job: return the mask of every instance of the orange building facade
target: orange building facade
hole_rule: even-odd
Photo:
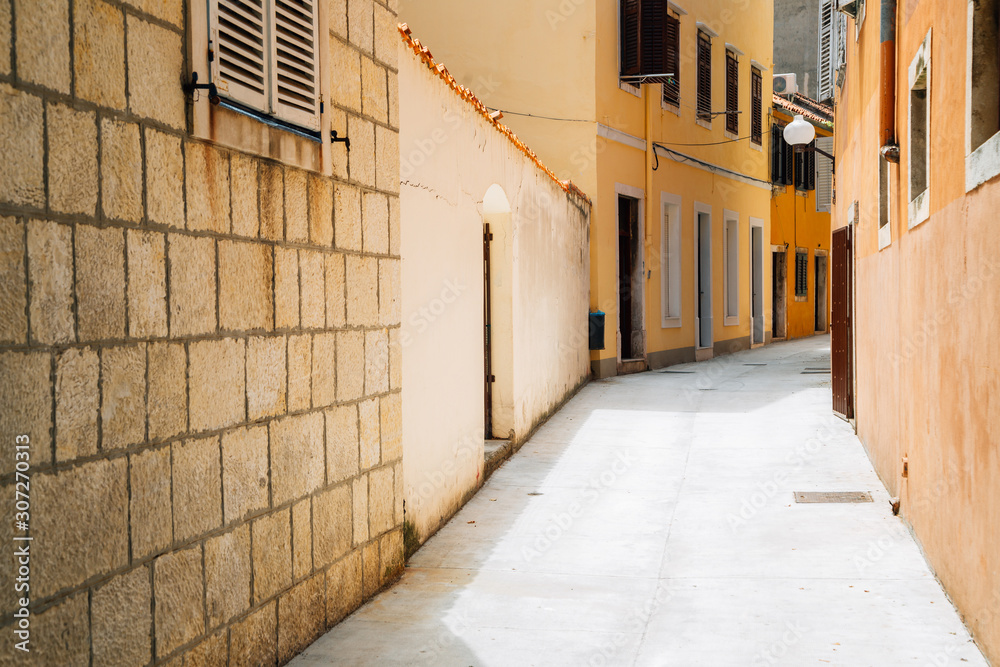
[[[833,151],[833,110],[799,94],[787,98],[774,94],[771,147],[771,171],[772,189],[771,212],[772,310],[772,339],[777,340],[799,338],[827,332],[829,328],[830,280],[830,240],[833,166],[829,159],[815,152],[794,153],[781,136],[782,129],[798,114],[814,126],[816,133],[815,146],[828,153]]]
[[[836,150],[838,171],[834,228],[852,226],[854,306],[850,316],[854,345],[853,407],[857,431],[886,487],[900,499],[900,513],[918,538],[930,562],[988,659],[1000,664],[1000,338],[994,330],[1000,321],[1000,116],[1000,56],[997,49],[999,0],[882,1],[881,7],[871,0],[868,7],[849,23],[846,67],[836,103]]]

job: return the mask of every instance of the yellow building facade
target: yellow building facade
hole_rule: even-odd
[[[435,57],[448,63],[453,74],[489,107],[503,111],[505,121],[562,179],[570,179],[592,198],[590,307],[606,314],[603,349],[592,351],[592,368],[596,377],[648,369],[744,349],[771,339],[771,295],[769,147],[773,18],[771,4],[712,0],[658,3],[577,1],[558,4],[523,0],[493,5],[450,0],[431,3],[403,0],[399,17],[435,47]],[[671,62],[673,78],[627,79],[623,35],[633,34],[635,16],[651,25],[658,11],[665,11],[675,38],[676,58]],[[400,146],[404,163],[412,146]]]
[[[791,149],[782,141],[780,131],[799,114],[814,126],[816,134],[815,146],[828,153],[832,152],[832,109],[800,95],[785,99],[775,94],[773,111],[772,156],[771,176],[773,188],[771,206],[772,316],[773,339],[791,339],[829,332],[830,284],[830,241],[833,170],[829,159],[814,152],[788,153]]]
[[[846,336],[853,339],[853,380],[848,384],[858,434],[888,491],[899,499],[899,513],[913,531],[934,570],[988,659],[1000,663],[1000,449],[1000,343],[995,331],[1000,313],[1000,246],[996,213],[1000,206],[1000,103],[997,0],[930,0],[877,4],[869,0],[868,11],[849,22],[846,71],[836,104],[837,191],[833,234],[852,234],[853,255],[846,255],[853,275],[854,303]],[[835,314],[834,347],[838,346],[838,321]]]

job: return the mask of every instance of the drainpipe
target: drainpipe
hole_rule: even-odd
[[[880,110],[879,137],[880,153],[890,162],[899,163],[899,148],[896,136],[896,38],[897,0],[882,0],[881,9],[880,79]]]
[[[654,153],[655,149],[652,136],[653,114],[652,103],[656,97],[653,93],[653,89],[660,91],[660,86],[645,85],[641,87],[645,93],[645,119],[646,159],[645,178],[646,208],[644,225],[645,229],[644,238],[644,248],[651,243],[654,215],[653,173]]]

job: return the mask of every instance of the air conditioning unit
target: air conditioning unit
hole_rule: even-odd
[[[838,11],[856,19],[859,11],[860,6],[865,0],[836,0],[836,7]]]
[[[797,75],[793,73],[787,74],[779,74],[773,75],[773,92],[779,95],[792,95],[798,92],[797,81]]]

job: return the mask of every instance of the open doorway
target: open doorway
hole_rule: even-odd
[[[642,236],[640,226],[640,200],[635,197],[618,195],[618,291],[620,350],[621,361],[643,359],[645,352],[642,288],[643,290]]]
[[[696,204],[696,238],[697,260],[696,272],[697,284],[697,317],[696,332],[698,348],[711,348],[714,342],[713,333],[712,300],[712,278],[711,227],[712,219],[710,210],[699,210]]]
[[[814,264],[815,268],[815,294],[814,298],[815,306],[815,331],[818,333],[827,331],[827,314],[828,310],[827,295],[827,256],[821,255],[817,251]]]
[[[786,335],[786,317],[787,299],[786,295],[787,285],[787,250],[779,245],[772,253],[772,339],[784,339]]]
[[[763,228],[761,222],[751,217],[751,292],[752,338],[753,344],[761,344],[765,343],[764,328],[763,281]]]

